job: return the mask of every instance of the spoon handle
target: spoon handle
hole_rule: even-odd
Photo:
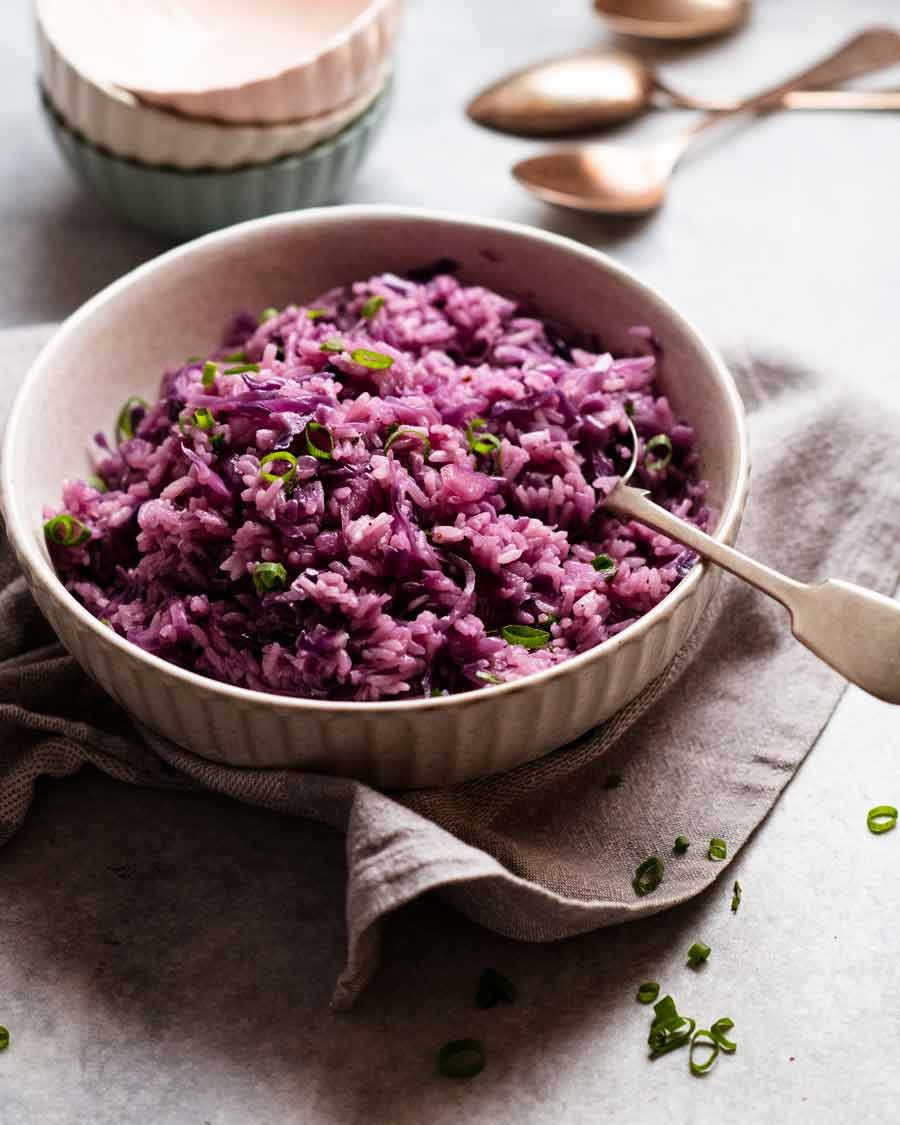
[[[838,579],[815,585],[804,585],[724,544],[652,502],[646,492],[620,483],[606,500],[606,506],[618,515],[637,520],[659,531],[776,599],[790,611],[793,635],[820,658],[852,682],[884,701],[900,704],[900,602]]]
[[[895,89],[861,90],[855,89],[845,90],[841,89],[833,90],[818,89],[814,90],[795,90],[783,96],[778,109],[813,111],[851,111],[863,112],[900,110],[900,90]],[[722,114],[735,109],[738,102],[710,101],[675,92],[666,87],[660,87],[667,96],[667,104],[673,107]]]

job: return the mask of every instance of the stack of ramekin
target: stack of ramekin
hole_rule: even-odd
[[[131,92],[103,77],[95,60],[86,68],[68,51],[58,11],[71,0],[35,0],[42,104],[48,124],[67,163],[108,205],[128,221],[171,238],[184,239],[260,215],[334,202],[346,192],[384,117],[390,96],[391,61],[403,0],[371,0],[355,7],[353,20],[317,52],[294,67],[241,86],[148,96]],[[298,0],[298,18],[302,18],[303,0]]]

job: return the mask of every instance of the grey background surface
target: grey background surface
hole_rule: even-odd
[[[211,1125],[340,1122],[720,1122],[865,1122],[885,1119],[900,1092],[896,954],[900,907],[896,878],[898,835],[873,838],[864,827],[868,807],[900,798],[900,725],[895,711],[849,690],[820,743],[721,885],[688,905],[657,918],[551,946],[516,945],[471,925],[435,900],[402,910],[387,931],[384,968],[354,1014],[333,1017],[326,1006],[343,954],[343,840],[335,832],[209,798],[132,790],[91,774],[43,786],[26,829],[0,855],[0,1017],[15,1039],[0,1061],[0,1124]],[[896,116],[783,115],[732,133],[683,166],[665,211],[650,220],[606,221],[550,210],[521,193],[506,170],[532,143],[491,135],[465,123],[460,106],[480,84],[533,57],[601,42],[605,35],[583,0],[412,1],[398,65],[397,98],[386,133],[354,189],[352,200],[429,205],[535,223],[609,250],[659,287],[716,340],[799,357],[899,406],[898,311],[900,304],[900,124]],[[107,282],[164,247],[162,243],[118,225],[66,174],[37,115],[28,3],[6,0],[0,58],[0,325],[59,319]],[[741,94],[821,53],[864,23],[898,18],[892,0],[757,0],[753,25],[736,39],[687,51],[649,50],[671,82],[698,93]],[[702,1081],[691,1077],[682,1053],[651,1064],[646,1059],[647,1010],[633,1002],[637,982],[658,979],[687,1012],[734,1018],[739,1051]],[[432,1075],[434,1050],[449,1038],[475,1034],[488,1043],[489,1066],[479,1080],[460,1087]],[[513,977],[522,995],[516,1006],[483,1013],[471,1009],[472,982],[487,964]],[[683,952],[699,937],[715,950],[702,973],[686,970]],[[661,133],[675,121],[660,114],[634,128],[634,135]],[[741,912],[729,914],[730,884],[736,876],[745,888]]]

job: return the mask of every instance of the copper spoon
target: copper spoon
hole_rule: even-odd
[[[869,693],[889,703],[900,704],[900,602],[851,583],[833,579],[814,585],[798,582],[724,544],[651,501],[646,491],[619,483],[607,499],[606,506],[618,516],[637,520],[691,549],[780,602],[790,612],[793,635],[828,665]]]
[[[688,128],[644,148],[599,144],[559,149],[517,163],[512,173],[527,190],[543,200],[576,209],[605,214],[642,214],[661,206],[676,165],[701,133],[722,121],[743,113],[764,113],[777,108],[786,94],[811,85],[831,86],[900,62],[900,33],[889,28],[873,28],[858,34],[822,61],[722,113],[710,113]]]
[[[672,40],[688,40],[724,34],[737,28],[748,18],[751,0],[594,0],[594,7],[611,25],[616,32],[648,38]]]
[[[598,49],[542,61],[507,75],[480,92],[467,106],[467,115],[478,124],[503,132],[528,136],[551,136],[588,132],[631,120],[655,105],[720,112],[735,109],[736,102],[694,98],[671,89],[638,56],[622,51]],[[799,109],[848,110],[899,109],[900,101],[896,91],[795,91],[783,97],[780,108]]]

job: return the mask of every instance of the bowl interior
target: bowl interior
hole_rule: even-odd
[[[222,330],[234,312],[308,301],[327,288],[387,270],[399,273],[448,257],[459,263],[458,276],[525,299],[544,315],[595,333],[610,351],[627,354],[636,348],[628,326],[649,324],[663,349],[662,386],[676,410],[696,427],[702,474],[710,483],[710,501],[719,514],[719,527],[733,523],[744,485],[745,441],[740,404],[730,378],[693,329],[669,305],[608,260],[579,245],[525,228],[381,208],[331,208],[256,220],[177,249],[129,275],[94,298],[66,323],[32,368],[12,414],[4,451],[3,494],[10,530],[37,570],[54,586],[42,534],[42,509],[59,501],[62,479],[88,475],[92,435],[100,429],[110,434],[121,405],[131,395],[155,398],[162,370],[218,346]]]

